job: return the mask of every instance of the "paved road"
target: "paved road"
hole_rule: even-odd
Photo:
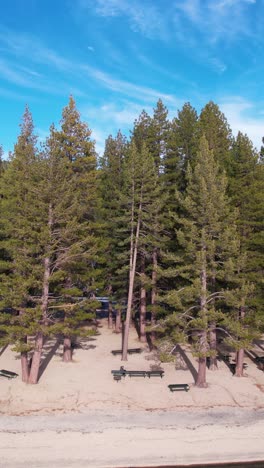
[[[85,413],[43,416],[1,416],[0,421],[0,468],[18,468],[22,467],[38,468],[117,467],[148,466],[234,460],[264,460],[264,446],[263,442],[264,426],[264,410],[251,410],[229,408],[220,410],[163,412],[135,412],[123,411],[108,412],[92,411]]]

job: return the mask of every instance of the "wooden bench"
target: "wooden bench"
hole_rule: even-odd
[[[125,378],[126,372],[123,366],[121,366],[119,370],[111,370],[111,372],[114,376],[118,376],[117,375],[122,377],[123,375]]]
[[[144,371],[137,370],[133,371],[126,371],[126,375],[128,375],[130,377],[143,377],[145,378],[147,374],[147,371]]]
[[[154,370],[150,371],[147,371],[146,373],[149,378],[152,377],[156,377],[154,376],[160,377],[162,378],[164,374],[164,371],[162,370]]]
[[[176,391],[186,391],[186,392],[190,390],[190,388],[188,384],[169,384],[168,387],[169,388],[171,392]]]
[[[7,370],[2,369],[1,371],[0,369],[0,376],[6,377],[6,378],[10,379],[14,378],[18,376],[18,374]]]
[[[128,354],[132,354],[141,353],[142,351],[142,349],[140,348],[132,348],[127,350]],[[122,350],[113,350],[110,352],[114,355],[122,354]]]
[[[148,371],[142,370],[126,370],[122,365],[119,370],[111,370],[111,372],[114,378],[114,380],[118,381],[122,379],[121,378],[126,376],[133,377],[153,377],[157,376],[162,378],[164,374],[164,370],[152,370]]]

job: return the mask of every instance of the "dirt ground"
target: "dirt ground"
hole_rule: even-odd
[[[207,373],[208,389],[200,389],[193,386],[197,362],[188,349],[176,355],[173,363],[160,364],[156,355],[138,341],[135,329],[131,328],[129,347],[142,347],[142,353],[129,355],[127,362],[122,362],[119,356],[113,356],[111,350],[121,348],[121,335],[107,328],[107,321],[100,322],[99,335],[80,342],[74,352],[73,363],[62,363],[62,347],[58,342],[50,340],[46,343],[38,386],[26,385],[21,381],[20,359],[9,347],[0,351],[0,368],[16,372],[20,375],[15,380],[0,379],[0,468],[20,468],[27,466],[34,468],[105,468],[155,466],[189,466],[194,463],[201,463],[204,468],[210,462],[264,460],[264,372],[260,370],[248,355],[245,359],[246,369],[244,378],[234,378],[227,362],[220,360],[218,371]],[[125,377],[119,382],[113,381],[111,369],[119,369],[120,365],[131,370],[148,370],[160,368],[165,370],[164,378]],[[190,392],[169,392],[168,385],[172,383],[189,383]],[[252,352],[261,355],[264,350],[261,340]],[[231,352],[221,345],[222,354]],[[235,356],[231,353],[230,364]]]
[[[264,372],[260,370],[249,356],[245,356],[245,377],[239,378],[233,376],[228,364],[223,360],[219,362],[217,371],[207,371],[208,389],[199,389],[194,386],[195,369],[197,369],[197,362],[188,349],[184,349],[184,360],[178,352],[173,363],[160,363],[154,353],[150,352],[147,345],[139,343],[134,326],[130,329],[129,347],[142,347],[143,353],[128,355],[128,362],[122,362],[120,356],[113,356],[110,350],[121,349],[121,335],[115,333],[107,327],[107,322],[104,318],[100,323],[98,335],[81,341],[74,351],[73,363],[62,363],[62,348],[60,344],[51,340],[45,344],[45,350],[39,383],[35,386],[23,384],[20,377],[21,372],[19,355],[11,351],[10,347],[2,351],[0,358],[0,369],[7,369],[18,373],[19,377],[13,380],[0,378],[0,410],[1,414],[18,415],[76,411],[87,409],[97,410],[118,408],[149,411],[200,408],[235,407],[257,409],[264,408]],[[139,377],[132,378],[126,377],[119,382],[115,382],[111,374],[111,369],[119,369],[120,365],[131,370],[149,370],[159,368],[165,369],[164,377],[143,378]],[[190,392],[169,392],[168,385],[172,383],[189,383]],[[263,341],[258,343],[252,353],[264,355]],[[223,353],[228,352],[221,344]],[[231,353],[230,364],[235,356]]]

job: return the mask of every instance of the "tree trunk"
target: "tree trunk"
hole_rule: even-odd
[[[127,306],[127,311],[126,315],[124,335],[122,351],[122,360],[127,361],[128,338],[129,334],[129,329],[131,317],[132,305],[133,294],[135,274],[136,268],[137,254],[139,237],[141,220],[142,200],[142,190],[141,195],[138,213],[138,216],[136,232],[135,241],[133,241],[133,225],[132,223],[131,236],[131,243],[133,246],[133,253],[131,250],[132,256],[132,262],[130,261],[129,287]]]
[[[28,352],[24,351],[25,352],[21,352],[20,357],[21,355],[21,362],[22,380],[23,382],[28,383],[29,375],[29,367],[28,356]],[[22,308],[19,312],[19,317],[23,316],[24,312]],[[27,336],[25,336],[22,340],[23,343],[27,344]]]
[[[205,329],[200,331],[200,342],[199,351],[200,353],[198,369],[198,374],[196,382],[196,386],[203,388],[207,387],[206,378],[206,354],[208,349],[207,334],[207,329]],[[201,295],[200,299],[201,313],[201,318],[206,321],[207,309],[207,305],[206,301],[207,295],[207,283],[206,260],[206,251],[204,246],[202,251],[203,257],[203,264],[200,277],[201,283]]]
[[[218,369],[218,365],[216,356],[217,352],[216,345],[217,345],[216,328],[216,324],[215,322],[211,322],[209,328],[209,338],[210,350],[215,354],[212,356],[210,356],[210,360],[209,369],[212,370],[216,370]]]
[[[217,351],[216,346],[217,346],[216,327],[216,323],[217,322],[213,321],[209,324],[209,339],[210,351],[211,351],[213,355],[211,355],[209,359],[210,359],[209,369],[214,371],[218,369],[218,365],[216,355],[217,355]],[[212,279],[211,278],[212,284],[212,289],[213,293],[215,292],[216,288],[216,273],[214,268]],[[215,305],[215,300],[214,298],[212,304]]]
[[[122,309],[118,308],[116,314],[115,331],[116,333],[120,333],[121,327],[121,310]]]
[[[156,302],[157,290],[157,248],[155,247],[153,252],[152,261],[153,262],[152,269],[152,281],[151,300],[151,324],[154,325],[155,323],[156,316],[155,311]]]
[[[236,363],[235,372],[235,376],[240,377],[244,376],[243,375],[243,371],[244,355],[244,349],[241,349],[237,351],[236,356]]]
[[[35,347],[33,355],[32,360],[28,382],[35,385],[38,381],[39,370],[41,359],[42,350],[44,341],[44,335],[42,331],[37,333],[35,343]],[[44,270],[42,291],[41,304],[42,318],[42,322],[46,327],[48,324],[47,312],[48,308],[49,286],[50,270],[50,257],[46,256],[44,259]],[[53,223],[53,213],[52,206],[50,203],[49,209],[48,224],[50,231]]]
[[[33,384],[37,384],[40,364],[43,345],[44,341],[44,337],[42,332],[38,332],[36,338],[35,343],[35,347],[33,355],[32,360],[28,382],[28,383]]]
[[[198,369],[198,373],[195,385],[198,387],[202,388],[206,388],[207,387],[206,378],[206,357],[200,357],[199,360]]]
[[[71,362],[72,360],[72,344],[71,339],[72,338],[64,336],[63,349],[63,362]]]
[[[242,348],[243,349],[239,349],[236,354],[236,359],[235,376],[239,377],[243,376],[243,371],[244,353],[244,349]],[[245,316],[245,307],[243,306],[241,306],[239,313],[239,320],[243,320]]]
[[[140,299],[140,341],[142,342],[146,342],[146,333],[145,329],[146,321],[146,289],[144,285],[144,281],[143,283],[141,279]],[[141,261],[141,273],[144,278],[145,270],[145,260],[144,256],[142,256]]]
[[[154,326],[156,322],[156,306],[157,286],[157,248],[155,247],[153,251],[152,258],[152,279],[151,300],[151,325]],[[152,330],[150,335],[151,343],[151,347],[156,346],[154,345],[155,341],[156,335],[154,330]]]
[[[29,370],[28,353],[26,352],[21,352],[21,363],[22,377],[22,381],[26,383],[28,383],[29,375]]]
[[[109,302],[108,315],[108,328],[113,328],[113,311],[112,304],[113,303]]]

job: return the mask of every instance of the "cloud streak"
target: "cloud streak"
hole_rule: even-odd
[[[138,85],[132,83],[127,81],[114,78],[110,75],[100,70],[87,66],[81,67],[86,71],[88,76],[93,78],[107,88],[119,94],[121,94],[131,98],[132,97],[139,101],[148,102],[156,102],[159,98],[172,105],[179,106],[182,102],[182,100],[178,99],[174,96],[151,88]]]
[[[138,0],[79,0],[79,5],[84,9],[93,8],[96,14],[103,17],[127,17],[130,27],[134,32],[138,32],[149,38],[160,37],[165,38],[168,36],[167,31],[167,17],[161,14],[161,10],[154,2],[148,1],[142,2]]]
[[[234,135],[235,135],[240,131],[247,134],[257,149],[260,149],[262,138],[264,135],[264,116],[259,114],[259,117],[252,117],[250,112],[255,111],[255,107],[254,103],[239,96],[234,96],[232,97],[223,97],[220,101],[219,105],[222,111],[225,115],[229,123]]]

